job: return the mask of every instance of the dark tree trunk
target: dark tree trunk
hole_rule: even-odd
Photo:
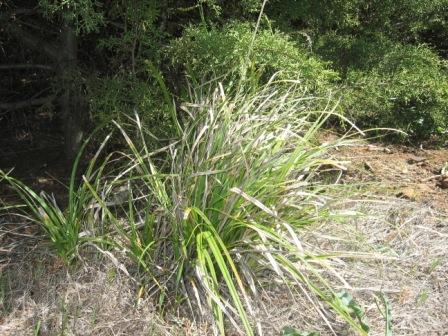
[[[77,37],[73,27],[69,22],[65,22],[62,31],[62,44],[63,56],[59,66],[63,92],[61,98],[61,109],[64,126],[64,147],[65,155],[68,165],[72,164],[81,146],[83,138],[83,116],[82,99],[77,68]]]
[[[64,154],[69,165],[72,164],[81,146],[83,138],[83,129],[85,110],[85,106],[82,93],[78,66],[77,65],[77,37],[72,24],[67,19],[62,26],[61,35],[61,41],[59,45],[51,44],[43,38],[32,34],[13,22],[9,22],[6,26],[8,33],[17,39],[25,46],[49,57],[56,65],[56,69],[58,73],[57,81],[60,89],[57,93],[60,97],[61,114],[64,127]],[[0,109],[11,109],[42,104],[47,101],[53,99],[53,95],[49,97],[29,100],[12,103],[0,103]],[[8,19],[10,16],[4,16],[3,19]],[[3,65],[4,68],[9,66]],[[25,66],[31,66],[27,64]]]

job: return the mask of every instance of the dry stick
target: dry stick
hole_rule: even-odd
[[[28,99],[16,102],[6,103],[0,103],[0,110],[15,110],[20,109],[26,107],[38,105],[42,105],[49,102],[53,101],[56,97],[54,95],[46,97],[33,99]]]
[[[256,35],[258,31],[263,13],[264,12],[264,8],[267,2],[267,0],[264,0],[261,7],[259,14],[254,32],[250,46],[246,57],[247,58],[247,62],[249,61],[251,54],[253,50],[254,42],[255,44]]]
[[[421,180],[422,182],[426,182],[431,180],[440,178],[444,176],[446,176],[446,174],[437,174],[439,175],[434,175],[427,178]]]
[[[0,70],[4,70],[21,69],[33,69],[50,70],[54,70],[54,67],[49,65],[39,64],[30,64],[24,63],[26,64],[6,64],[0,65]]]

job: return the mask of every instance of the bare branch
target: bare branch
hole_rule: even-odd
[[[14,38],[20,41],[28,47],[35,50],[42,52],[52,59],[57,62],[60,60],[62,53],[58,47],[54,45],[49,44],[42,38],[35,36],[24,30],[19,26],[15,24],[9,24],[7,30]]]
[[[10,111],[19,109],[32,106],[41,105],[50,102],[55,99],[54,95],[46,97],[31,99],[33,98],[21,101],[8,103],[0,103],[0,110],[8,110]]]
[[[0,13],[0,21],[12,19],[19,15],[30,15],[36,13],[36,8],[18,8],[11,11]]]
[[[50,66],[51,65],[33,64],[3,64],[5,65],[0,65],[0,70],[22,69],[32,69],[51,70],[49,71],[54,70],[54,67]]]

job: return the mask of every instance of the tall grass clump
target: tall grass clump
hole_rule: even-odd
[[[118,212],[111,211],[92,187],[91,191],[118,232],[120,249],[128,252],[154,283],[154,287],[160,295],[160,303],[173,296],[186,299],[193,312],[212,313],[217,332],[224,336],[228,320],[236,328],[251,336],[258,327],[255,315],[257,292],[264,284],[275,282],[289,286],[298,285],[306,290],[311,301],[322,300],[340,317],[361,334],[366,334],[366,329],[332,287],[323,274],[328,256],[313,254],[301,242],[301,229],[329,219],[331,198],[326,192],[328,187],[319,183],[319,171],[324,167],[339,167],[338,163],[329,156],[328,150],[339,143],[320,144],[315,139],[316,134],[331,112],[313,113],[309,100],[302,95],[299,84],[291,83],[286,90],[283,82],[280,87],[271,81],[255,93],[235,90],[227,92],[219,84],[216,89],[209,86],[191,89],[191,102],[182,105],[185,121],[181,136],[170,144],[156,152],[150,152],[146,143],[147,134],[137,115],[135,120],[140,137],[132,139],[123,127],[117,124],[130,149],[121,171],[104,189],[112,190],[121,184],[127,186],[129,193],[128,199]]]

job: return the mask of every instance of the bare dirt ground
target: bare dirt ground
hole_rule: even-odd
[[[319,253],[340,251],[329,263],[329,271],[323,273],[337,289],[349,291],[364,309],[371,329],[370,335],[385,335],[385,320],[380,311],[383,307],[379,298],[381,292],[390,302],[393,335],[422,335],[437,336],[448,335],[448,191],[444,184],[443,166],[448,159],[448,150],[426,150],[379,144],[360,143],[352,146],[337,149],[336,156],[345,161],[348,168],[341,180],[348,185],[362,182],[363,196],[354,192],[352,199],[344,202],[342,210],[358,214],[348,221],[323,223],[318,227],[309,228],[303,231],[303,245]],[[14,224],[2,217],[0,224],[0,336],[42,335],[210,335],[212,331],[208,323],[198,323],[181,316],[178,312],[167,312],[162,318],[151,298],[139,295],[139,287],[117,269],[111,261],[101,259],[82,262],[74,269],[68,270],[43,247],[38,230],[30,224]],[[282,327],[292,326],[305,331],[318,331],[323,335],[354,335],[351,331],[324,306],[314,307],[316,300],[307,296],[299,287],[292,289],[276,289],[266,279],[266,290],[259,293],[263,303],[259,306],[255,320],[263,326],[264,335],[281,335]]]
[[[345,177],[345,181],[350,182],[362,181],[367,182],[380,182],[387,192],[401,198],[406,198],[434,208],[442,212],[448,213],[448,149],[420,149],[401,146],[361,143],[350,147],[341,147],[337,153],[338,158],[349,161],[349,169]],[[445,168],[447,172],[441,171]]]

